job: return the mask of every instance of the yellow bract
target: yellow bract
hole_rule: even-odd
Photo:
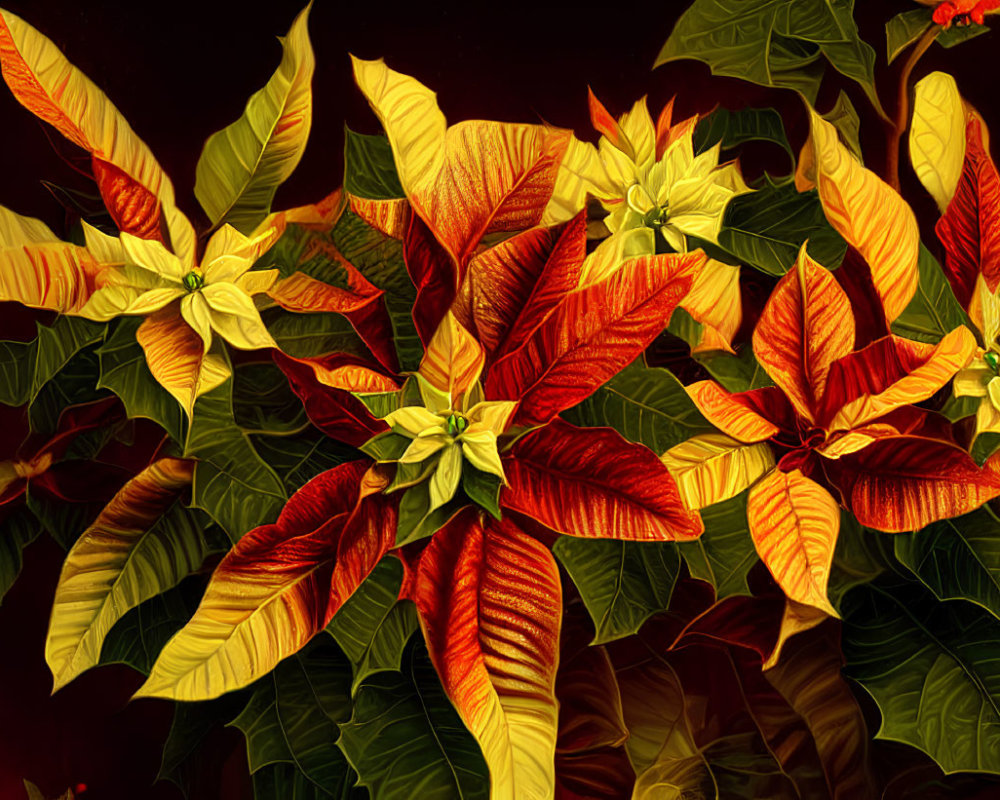
[[[463,459],[480,471],[495,475],[506,483],[497,443],[498,436],[503,433],[517,404],[512,401],[486,401],[479,399],[478,385],[456,397],[435,387],[421,375],[417,375],[423,406],[404,406],[388,414],[383,420],[396,432],[413,439],[398,461],[402,464],[417,464],[436,458],[429,480],[431,511],[442,506],[454,497],[460,483]]]
[[[956,374],[953,385],[953,392],[956,397],[975,397],[981,399],[977,410],[975,435],[986,433],[1000,433],[1000,341],[1000,293],[990,293],[984,278],[979,275],[969,309],[970,317],[982,334],[985,349],[978,348],[975,356],[965,367]]]
[[[966,144],[966,113],[955,79],[947,73],[933,72],[916,84],[909,143],[910,157],[915,173],[936,202],[941,213],[945,213],[956,190],[964,167]]]

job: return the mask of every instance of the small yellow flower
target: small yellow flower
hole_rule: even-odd
[[[975,436],[984,433],[1000,433],[1000,340],[1000,296],[990,292],[983,277],[979,275],[969,310],[970,318],[979,330],[986,348],[980,348],[968,366],[957,373],[953,383],[953,392],[956,397],[971,397],[982,398],[977,410]]]
[[[517,404],[512,401],[483,401],[477,384],[456,398],[432,385],[419,374],[417,378],[423,406],[404,406],[388,414],[383,420],[396,432],[413,440],[397,461],[401,464],[419,464],[435,458],[429,485],[430,511],[442,506],[454,497],[461,479],[463,459],[476,469],[496,476],[506,483],[497,443],[499,435],[503,433]]]
[[[274,348],[275,344],[265,327],[253,300],[254,295],[267,291],[278,277],[278,270],[250,271],[261,252],[261,238],[270,238],[268,231],[257,239],[250,239],[225,224],[209,241],[200,267],[189,269],[159,241],[144,239],[124,233],[117,239],[106,235],[89,226],[84,226],[88,248],[117,266],[104,274],[101,286],[80,311],[80,315],[100,322],[124,314],[149,316],[180,298],[180,313],[186,323],[202,338],[206,353],[211,345],[213,331],[238,349]]]

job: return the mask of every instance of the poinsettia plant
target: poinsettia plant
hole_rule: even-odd
[[[0,451],[0,595],[18,577],[23,549],[45,529],[67,550],[53,601],[44,655],[57,690],[98,665],[124,661],[146,677],[136,696],[175,704],[160,775],[187,790],[201,741],[216,724],[242,731],[255,797],[448,798],[874,798],[986,796],[1000,784],[1000,517],[1000,178],[990,152],[989,123],[945,71],[917,76],[924,53],[984,34],[997,3],[926,0],[887,21],[885,58],[860,36],[850,2],[694,0],[680,16],[656,63],[697,58],[717,73],[799,93],[803,140],[798,151],[774,108],[719,109],[683,118],[684,89],[653,116],[644,97],[619,117],[589,92],[590,133],[531,123],[446,119],[431,88],[377,60],[352,59],[354,79],[381,133],[346,132],[343,182],[313,204],[274,212],[275,193],[301,161],[311,125],[314,63],[306,6],[291,22],[278,68],[238,120],[206,140],[193,189],[204,219],[186,215],[164,170],[108,98],[27,21],[0,9],[0,70],[15,98],[81,152],[103,209],[87,208],[59,189],[74,215],[65,234],[0,206],[0,300],[18,311],[0,348],[6,450]],[[902,146],[930,200],[901,193]],[[818,107],[822,80],[844,85],[834,108]],[[748,141],[778,153],[763,173]],[[871,120],[884,126],[885,142],[869,145]]]

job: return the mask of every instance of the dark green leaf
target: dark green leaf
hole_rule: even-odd
[[[460,491],[455,498],[432,511],[429,490],[429,481],[425,480],[405,490],[399,506],[395,547],[399,547],[430,536],[444,526],[467,501]]]
[[[847,244],[828,223],[816,191],[799,192],[793,184],[776,185],[770,182],[759,190],[735,197],[728,205],[719,237],[719,244],[743,262],[773,276],[780,277],[794,265],[803,244],[808,240],[808,252],[816,261],[832,269],[839,266],[846,252]]]
[[[373,199],[390,199],[401,198],[405,196],[396,171],[392,149],[386,136],[357,134],[345,126],[345,157],[343,185],[345,191],[358,197]]]
[[[695,358],[712,376],[730,392],[740,392],[775,385],[756,359],[751,346],[747,343],[737,349],[737,356],[722,352],[709,354],[699,354]]]
[[[924,34],[933,24],[933,10],[929,8],[922,8],[901,12],[895,16],[886,23],[887,54],[888,63],[892,63],[900,53]]]
[[[14,583],[22,567],[22,552],[25,547],[35,540],[41,531],[41,525],[27,509],[21,508],[0,519],[0,602]]]
[[[496,519],[502,518],[498,499],[504,482],[496,475],[480,471],[463,459],[461,486],[469,500],[485,510]]]
[[[676,542],[636,542],[607,539],[591,539],[563,536],[556,541],[553,551],[570,575],[579,591],[593,623],[596,634],[592,644],[603,644],[635,633],[650,616],[668,608],[672,592],[680,571],[680,560]]]
[[[46,383],[30,403],[28,414],[30,426],[33,431],[47,435],[55,434],[61,414],[69,406],[91,402],[110,395],[108,391],[96,388],[100,378],[100,363],[96,345],[89,345],[73,356],[67,364],[50,380]]]
[[[366,407],[372,415],[377,418],[384,418],[390,413],[398,408],[400,404],[400,391],[392,391],[390,392],[364,393],[355,393],[355,395]]]
[[[396,461],[401,457],[412,442],[412,438],[393,431],[387,431],[374,437],[360,447],[361,451],[375,460],[382,462]]]
[[[876,737],[904,742],[924,751],[946,771],[1000,771],[1000,622],[981,607],[961,601],[940,601],[920,584],[895,580],[857,586],[844,599],[843,648],[847,663],[844,671],[872,695],[882,712],[882,725]]]
[[[774,108],[760,109],[751,108],[734,111],[720,107],[699,121],[694,133],[694,152],[699,155],[720,142],[723,150],[732,149],[748,141],[764,141],[776,144],[783,148],[788,155],[793,169],[796,161],[795,156],[787,139],[781,115]]]
[[[941,600],[964,599],[981,605],[995,616],[1000,617],[1000,522],[985,508],[963,516],[935,523],[919,531],[894,535],[895,556]]]
[[[949,28],[940,32],[935,41],[947,50],[991,31],[989,26],[971,23],[967,25],[953,25]]]
[[[229,535],[234,542],[250,529],[275,520],[288,497],[284,485],[270,465],[265,462],[254,448],[248,435],[237,426],[233,415],[232,394],[233,379],[227,379],[223,384],[198,398],[185,445],[185,456],[199,458],[195,469],[192,504],[206,511]]]
[[[918,262],[919,282],[916,293],[902,313],[891,325],[891,331],[895,334],[918,341],[936,343],[945,335],[955,328],[964,324],[972,327],[968,317],[957,300],[938,261],[922,244]]]
[[[1000,446],[1000,433],[994,432],[984,432],[976,436],[969,454],[981,466]]]
[[[136,331],[143,320],[135,317],[125,317],[113,324],[106,340],[97,352],[100,361],[101,373],[99,388],[108,388],[122,399],[129,417],[141,417],[151,419],[162,427],[177,442],[183,441],[184,422],[184,412],[176,400],[155,381],[147,365],[144,352],[136,339]]]
[[[679,550],[693,578],[709,582],[714,588],[718,600],[731,595],[750,595],[747,576],[759,559],[749,531],[746,514],[748,490],[733,498],[712,505],[700,510],[705,529],[701,537],[695,541],[678,543]]]
[[[415,787],[420,787],[419,800],[486,800],[489,796],[489,779],[487,767],[476,742],[465,728],[442,688],[422,642],[415,636],[404,653],[401,673],[381,672],[364,679],[356,694],[353,715],[350,721],[342,725],[339,745],[358,774],[362,785],[369,787],[373,800],[413,800]]]
[[[823,115],[824,119],[834,125],[838,132],[841,140],[859,161],[863,163],[863,155],[860,140],[860,118],[854,106],[846,92],[841,91],[833,108],[827,113]]]
[[[660,454],[695,435],[714,430],[697,409],[679,381],[667,369],[646,367],[640,357],[579,405],[563,413],[565,418],[576,425],[586,427],[612,427],[629,441],[644,444],[656,453]]]
[[[897,572],[900,568],[893,554],[893,535],[863,527],[849,512],[842,511],[834,558],[828,584],[827,594],[830,601],[836,609],[840,610],[844,596],[855,586],[872,582],[881,575],[888,572]]]
[[[271,362],[238,365],[234,371],[233,400],[234,417],[237,425],[246,431],[252,433],[285,434],[299,432],[308,426],[308,419],[299,399],[291,389],[286,378],[279,368]]]
[[[415,608],[412,603],[398,599],[403,577],[403,564],[394,556],[382,560],[341,608],[327,627],[327,632],[332,635],[351,661],[354,673],[352,692],[368,676],[384,671],[400,671],[404,646],[418,627]]]
[[[333,353],[342,353],[370,359],[370,352],[348,320],[342,315],[330,312],[308,313],[295,313],[272,307],[261,315],[265,325],[282,352],[295,358],[317,357]]]
[[[360,457],[357,451],[332,439],[311,426],[305,430],[292,436],[252,436],[251,440],[254,448],[263,460],[279,475],[289,497],[314,477],[338,465]]]

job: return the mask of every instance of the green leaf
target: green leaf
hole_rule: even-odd
[[[261,433],[277,435],[298,433],[308,427],[309,421],[301,402],[290,387],[287,379],[278,367],[271,362],[242,364],[234,368],[233,399],[233,410],[236,424],[248,433]]]
[[[675,542],[634,542],[609,539],[586,539],[562,535],[555,544],[552,550],[570,575],[579,591],[593,623],[596,633],[592,644],[603,644],[635,633],[650,616],[667,609],[680,571],[680,559]]]
[[[308,139],[312,115],[312,93],[311,84],[315,63],[307,28],[310,3],[296,18],[286,37],[282,37],[283,54],[280,64],[265,86],[250,97],[242,116],[227,127],[213,134],[206,143],[196,168],[195,194],[214,227],[227,222],[248,236],[268,214],[277,188],[291,175],[300,160]]]
[[[765,141],[780,145],[788,155],[793,170],[796,162],[795,155],[787,139],[782,118],[778,111],[772,108],[760,109],[750,108],[734,111],[723,108],[718,108],[699,121],[695,129],[693,142],[696,155],[706,151],[719,142],[723,150],[733,149],[748,141]]]
[[[882,724],[876,738],[905,742],[925,752],[948,773],[958,771],[1000,772],[1000,622],[980,607],[960,601],[941,602],[919,584],[894,581],[881,581],[854,588],[844,599],[843,648],[847,663],[844,671],[871,693],[882,713]]]
[[[899,13],[886,23],[887,54],[888,64],[892,63],[904,49],[917,41],[933,24],[933,10],[929,8],[920,8]]]
[[[22,550],[37,538],[41,530],[41,525],[27,510],[22,508],[10,513],[0,521],[0,603],[19,575],[22,565]]]
[[[870,583],[883,574],[901,570],[893,554],[893,535],[863,527],[849,512],[842,511],[839,531],[827,591],[828,598],[837,610],[841,611],[844,596],[855,586]]]
[[[294,764],[315,786],[336,797],[341,797],[356,783],[356,777],[336,744],[339,733],[338,725],[349,718],[351,672],[349,663],[335,643],[327,637],[317,637],[299,652],[281,662],[271,675],[258,682],[247,705],[231,724],[240,729],[247,740],[249,766],[252,774],[271,764]]]
[[[953,423],[976,414],[982,398],[967,396],[958,397],[953,395],[948,397],[944,404],[939,410],[940,413]]]
[[[348,210],[344,212],[331,234],[332,241],[341,254],[351,262],[369,282],[384,292],[383,298],[393,328],[394,342],[401,369],[405,371],[417,371],[423,355],[423,347],[412,320],[412,311],[416,298],[416,289],[407,271],[403,255],[402,243],[369,226],[362,218]]]
[[[317,357],[333,353],[344,353],[370,359],[370,352],[346,317],[333,312],[295,313],[274,307],[262,313],[262,320],[281,351],[295,358]]]
[[[499,504],[499,498],[503,483],[499,476],[476,469],[468,462],[463,460],[462,468],[461,487],[468,499],[485,510],[496,519],[501,519],[501,512]]]
[[[29,342],[0,341],[0,403],[13,406],[20,406],[33,401],[47,384],[66,366],[77,353],[87,347],[103,340],[108,326],[79,318],[62,316],[58,318],[49,326],[38,324],[36,338]]]
[[[776,185],[770,182],[759,190],[735,197],[727,207],[718,241],[721,246],[741,261],[769,275],[781,277],[795,264],[803,244],[808,240],[808,252],[818,262],[832,269],[839,266],[846,252],[847,244],[828,223],[816,190],[799,193],[793,184]]]
[[[1000,521],[984,508],[963,516],[935,523],[921,530],[892,536],[896,557],[941,600],[964,599],[978,604],[1000,619]]]
[[[311,426],[305,430],[292,436],[252,436],[251,440],[254,448],[263,460],[278,474],[289,497],[314,477],[338,465],[357,458],[357,451],[332,439]]]
[[[956,298],[938,260],[921,244],[918,264],[919,282],[916,293],[902,313],[890,326],[892,333],[914,340],[931,343],[936,343],[949,332],[962,325],[972,326],[967,315]]]
[[[232,393],[233,381],[231,377],[218,387],[198,398],[185,445],[185,456],[200,459],[195,469],[192,505],[206,511],[227,533],[234,542],[250,529],[275,520],[287,500],[287,494],[283,483],[270,465],[265,462],[254,448],[248,435],[237,426],[233,414]]]
[[[121,398],[130,418],[141,417],[150,419],[160,425],[177,442],[183,441],[185,423],[183,410],[177,402],[153,377],[146,363],[145,353],[136,340],[136,332],[143,319],[136,317],[125,317],[113,324],[105,342],[97,351],[100,362],[101,375],[98,387],[109,389]]]
[[[104,639],[100,655],[99,664],[103,665],[116,663],[125,664],[147,676],[166,642],[188,622],[196,609],[204,590],[205,582],[201,576],[191,576],[176,586],[128,610],[113,626]]]
[[[53,493],[44,490],[38,491],[29,484],[25,497],[27,507],[42,525],[45,530],[64,550],[68,550],[82,533],[93,521],[105,505],[103,499],[80,502],[66,501]],[[77,472],[84,476],[90,468],[90,461],[74,459],[63,459],[60,463],[62,469],[69,473]]]
[[[655,453],[660,454],[695,435],[715,430],[698,410],[680,382],[667,369],[646,367],[640,357],[584,401],[561,415],[574,424],[583,427],[612,427],[629,441],[646,445]]]
[[[403,564],[394,556],[382,560],[335,615],[326,630],[337,642],[351,661],[354,673],[352,692],[369,676],[382,671],[397,671],[401,669],[403,651],[407,642],[419,626],[415,608],[411,602],[398,600],[403,578]]]
[[[1000,446],[1000,433],[994,432],[983,432],[976,437],[969,453],[978,465],[982,466],[985,462]]]
[[[386,136],[378,135],[366,135],[357,133],[345,126],[344,190],[349,193],[358,197],[377,200],[403,198],[405,194],[398,177],[391,147]]]
[[[450,501],[432,511],[429,490],[429,481],[425,480],[405,490],[399,506],[395,547],[399,547],[432,535],[444,526],[459,509],[467,504],[467,500],[460,492]]]
[[[366,407],[372,415],[377,418],[383,418],[400,406],[400,401],[401,393],[398,391],[390,391],[388,392],[364,393],[354,393],[354,396],[358,398]]]
[[[842,141],[857,159],[859,163],[863,163],[863,155],[860,140],[860,118],[857,111],[846,92],[842,90],[834,107],[827,113],[821,116],[836,128]]]
[[[382,462],[396,461],[401,457],[412,442],[412,438],[394,431],[390,430],[375,436],[360,447],[361,451],[375,460]]]
[[[366,800],[370,795],[362,788],[353,788],[335,797],[321,789],[308,779],[294,764],[276,763],[257,770],[252,776],[254,796],[254,800]]]
[[[70,406],[91,402],[110,395],[109,391],[96,388],[100,378],[100,363],[96,345],[89,345],[73,356],[70,360],[52,379],[47,382],[31,402],[28,411],[29,423],[32,431],[50,436],[56,433],[60,416]]]
[[[465,727],[442,688],[422,642],[415,636],[405,651],[401,673],[382,672],[368,677],[357,690],[352,719],[341,726],[339,745],[358,774],[362,785],[370,788],[372,800],[410,800],[415,797],[414,787],[420,787],[420,800],[489,800],[488,769],[477,744]]]
[[[739,78],[763,85],[793,89],[802,93],[810,103],[814,103],[822,74],[822,66],[816,61],[824,56],[835,69],[858,82],[875,103],[874,73],[875,51],[860,39],[853,15],[854,0],[767,0],[751,3],[740,0],[696,0],[680,18],[653,66],[684,58],[692,58],[706,63],[716,75]]]
[[[694,357],[712,376],[730,392],[740,392],[775,385],[756,359],[751,347],[748,343],[737,349],[737,355],[726,353],[700,354]]]
[[[229,722],[247,700],[244,692],[233,692],[212,701],[193,703],[175,703],[171,727],[164,745],[160,768],[156,780],[168,781],[177,786],[185,798],[189,798],[194,787],[195,776],[200,769],[215,770],[215,765],[199,757],[202,744],[211,731],[219,724]]]
[[[984,25],[979,25],[971,23],[967,25],[953,25],[949,28],[940,32],[935,41],[943,47],[949,49],[989,32],[991,27]]]
[[[678,543],[679,552],[684,559],[692,577],[710,583],[715,590],[717,600],[732,595],[750,595],[747,576],[759,559],[750,534],[746,514],[748,490],[732,498],[709,506],[700,511],[705,530],[701,537],[695,541]]]

